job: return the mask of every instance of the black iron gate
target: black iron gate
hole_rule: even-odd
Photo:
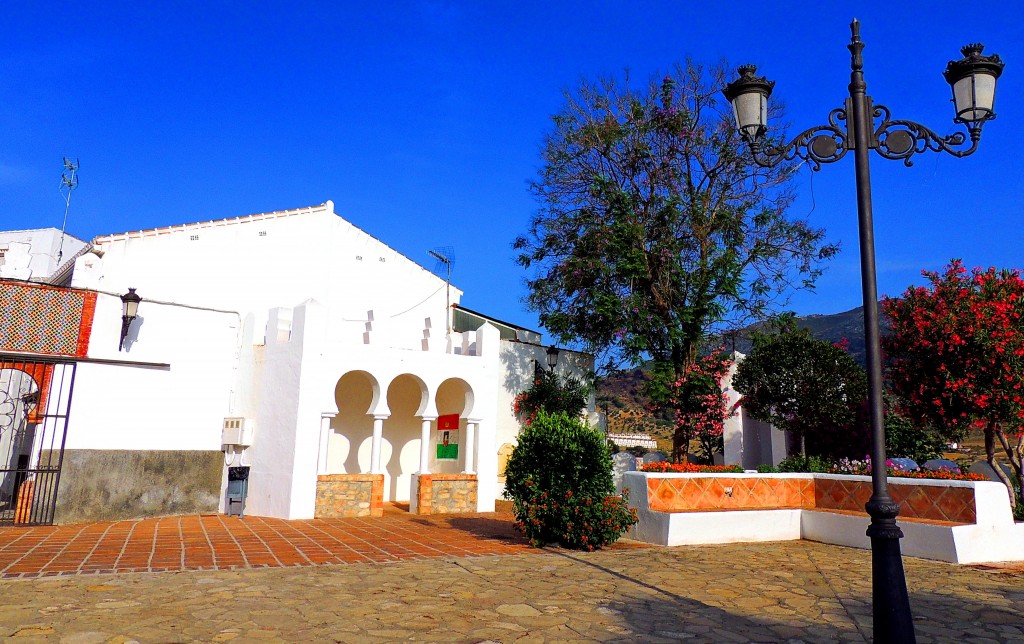
[[[40,357],[27,357],[0,353],[0,525],[28,525],[51,524],[54,517],[76,366],[73,361]]]

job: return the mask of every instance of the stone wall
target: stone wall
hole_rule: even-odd
[[[478,492],[478,485],[477,474],[419,474],[417,514],[442,514],[476,512]]]
[[[58,490],[54,522],[60,524],[105,520],[115,520],[175,514],[213,513],[218,512],[223,471],[223,454],[219,451],[93,450],[68,448],[64,453]],[[40,459],[45,462],[51,455],[45,450]]]
[[[384,478],[383,474],[333,474],[329,475],[318,475],[314,518],[344,518],[373,516],[378,517],[383,516],[383,490]]]

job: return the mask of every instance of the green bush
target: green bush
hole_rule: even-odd
[[[794,455],[782,460],[778,465],[777,469],[779,472],[828,473],[832,467],[830,462],[818,456],[808,456]]]
[[[599,548],[617,539],[637,519],[623,501],[609,500],[614,491],[609,450],[601,432],[587,426],[581,421],[564,413],[552,414],[539,410],[532,423],[524,428],[508,461],[506,469],[505,497],[512,500],[517,527],[537,546],[557,542],[569,547]]]
[[[587,405],[592,388],[582,380],[571,375],[561,376],[550,370],[538,369],[535,374],[534,382],[528,389],[517,395],[513,402],[513,411],[522,424],[529,425],[540,409],[552,414],[562,412],[572,416],[578,416]]]
[[[920,464],[931,459],[941,458],[946,447],[946,441],[934,429],[917,427],[914,423],[905,417],[894,412],[890,412],[886,414],[884,423],[886,450],[888,457],[897,457],[910,458]]]
[[[758,473],[778,473],[779,471],[775,466],[767,464],[758,465],[756,469]]]

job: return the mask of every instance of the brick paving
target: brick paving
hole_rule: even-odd
[[[221,515],[179,516],[73,525],[0,529],[0,578],[27,578],[60,575],[207,570],[402,561],[428,558],[494,555],[535,552],[512,527],[510,512],[419,517],[392,505],[382,518],[287,520],[252,517],[240,518]]]

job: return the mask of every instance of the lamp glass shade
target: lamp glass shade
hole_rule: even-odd
[[[127,294],[121,296],[123,316],[129,318],[135,318],[137,315],[138,306],[142,298],[135,293],[135,288],[130,288]]]
[[[767,124],[767,95],[755,90],[740,94],[733,99],[732,104],[734,114],[738,128],[752,138],[756,137]]]
[[[546,357],[547,365],[549,369],[553,369],[557,366],[559,353],[559,349],[555,347],[549,347],[546,352]]]
[[[957,119],[967,122],[973,122],[987,119],[993,113],[996,76],[986,73],[973,73],[954,82],[952,87]]]

